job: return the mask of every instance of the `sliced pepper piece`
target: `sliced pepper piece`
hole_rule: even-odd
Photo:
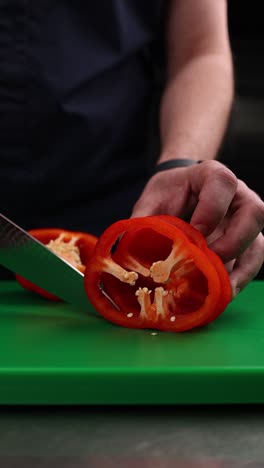
[[[158,216],[152,216],[119,221],[110,226],[99,239],[85,272],[84,280],[87,296],[98,312],[108,320],[119,325],[132,328],[149,328],[177,332],[185,331],[200,326],[213,320],[225,309],[231,298],[231,294],[222,299],[223,283],[230,284],[228,275],[223,265],[223,274],[221,278],[209,255],[205,240],[200,239],[200,233],[192,238],[185,233],[182,228]]]
[[[97,237],[93,236],[92,234],[65,230],[56,228],[44,228],[40,229],[32,229],[27,232],[37,239],[52,251],[83,273],[84,273],[86,264],[90,258],[97,241]],[[39,294],[48,299],[57,301],[61,299],[48,292],[19,275],[16,275],[16,279],[20,285],[27,289]]]

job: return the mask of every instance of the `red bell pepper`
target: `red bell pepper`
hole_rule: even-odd
[[[43,228],[41,229],[35,229],[29,230],[29,234],[30,234],[53,251],[59,256],[71,264],[84,274],[86,264],[90,258],[98,238],[89,233],[77,232],[54,228]],[[16,279],[23,287],[39,294],[51,300],[61,300],[58,297],[46,291],[29,281],[19,275],[16,275]]]
[[[85,271],[84,279],[87,296],[98,312],[109,321],[122,326],[133,328],[148,328],[176,332],[180,332],[204,325],[216,319],[225,309],[231,298],[231,287],[227,271],[219,257],[209,249],[203,236],[194,228],[178,218],[167,216],[152,216],[119,221],[111,225],[100,237]]]

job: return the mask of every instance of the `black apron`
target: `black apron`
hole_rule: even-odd
[[[147,179],[147,160],[149,116],[155,82],[151,57],[160,33],[162,1],[122,0],[85,1],[81,0],[0,0],[0,211],[27,229],[41,227],[58,227],[92,232],[97,235],[114,221],[130,216],[131,210]]]

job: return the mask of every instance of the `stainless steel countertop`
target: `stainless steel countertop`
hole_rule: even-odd
[[[4,468],[29,468],[33,467],[80,468],[88,467],[105,468],[121,467],[134,468],[235,468],[242,467],[253,468],[264,467],[264,406],[256,406],[192,407],[93,407],[61,408],[57,407],[27,408],[0,408],[0,466]]]

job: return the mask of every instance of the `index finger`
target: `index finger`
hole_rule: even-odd
[[[198,201],[191,218],[190,223],[200,231],[206,237],[212,233],[221,222],[226,215],[230,205],[236,193],[238,182],[236,176],[227,167],[216,161],[204,161],[203,163],[195,167],[195,170],[190,171],[190,182],[192,191],[196,196]]]
[[[264,204],[257,194],[251,190],[243,183],[240,183],[241,187],[235,197],[231,205],[229,221],[227,226],[223,235],[210,244],[210,248],[216,252],[222,259],[225,262],[238,257],[243,253],[259,234],[263,230],[264,224]]]

